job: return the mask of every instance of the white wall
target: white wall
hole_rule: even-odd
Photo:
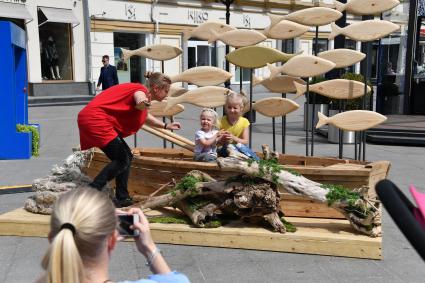
[[[111,64],[113,64],[114,60],[114,51],[113,32],[91,32],[91,45],[92,59],[91,57],[92,63],[92,76],[91,80],[97,82],[100,73],[100,69],[103,65],[101,61],[103,55],[109,55]]]
[[[27,43],[28,73],[28,78],[30,83],[38,83],[42,82],[41,71],[41,64],[39,40],[39,32],[38,25],[37,8],[40,6],[67,9],[72,9],[76,18],[77,18],[80,23],[79,25],[72,29],[73,35],[73,42],[71,42],[71,46],[73,49],[73,73],[74,81],[78,82],[82,82],[86,81],[86,56],[84,36],[84,21],[82,1],[58,0],[28,0],[25,5],[29,12],[34,19],[26,25],[27,35],[28,39]]]

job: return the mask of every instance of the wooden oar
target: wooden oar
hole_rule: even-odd
[[[194,150],[194,142],[187,140],[191,143],[187,143],[181,140],[182,139],[186,139],[180,136],[178,137],[181,139],[177,139],[177,138],[170,135],[171,132],[165,130],[163,130],[167,132],[164,132],[157,128],[153,128],[146,125],[145,124],[142,128],[142,129],[150,133],[159,137],[167,140],[175,144],[188,150],[193,152]],[[171,133],[174,135],[179,136],[173,133]]]
[[[155,128],[155,130],[159,130],[158,131],[163,133],[171,137],[181,141],[187,144],[188,145],[195,146],[195,143],[193,141],[186,138],[182,136],[168,130],[160,128]]]

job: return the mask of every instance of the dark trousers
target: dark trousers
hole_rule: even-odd
[[[116,179],[116,196],[117,200],[123,200],[129,197],[127,188],[129,175],[130,171],[130,167],[133,156],[129,147],[123,139],[117,136],[115,139],[108,143],[105,147],[101,149],[111,161],[108,165],[104,167],[100,173],[96,176],[94,181],[89,185],[99,190],[101,190],[108,182],[114,178]]]

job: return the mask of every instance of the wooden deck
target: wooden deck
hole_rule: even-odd
[[[214,247],[234,248],[311,254],[373,259],[382,259],[381,247],[383,238],[372,238],[358,233],[352,229],[348,221],[339,219],[327,219],[292,217],[285,218],[292,223],[299,229],[294,233],[280,234],[261,227],[251,225],[237,221],[228,224],[222,227],[210,229],[197,228],[183,224],[151,224],[151,229],[154,240],[159,243],[190,245]],[[0,235],[9,236],[46,237],[48,233],[50,216],[30,213],[21,208],[0,215]],[[147,216],[163,215],[163,212],[153,210],[146,212]]]

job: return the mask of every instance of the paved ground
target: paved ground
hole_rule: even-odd
[[[384,259],[380,261],[285,253],[169,245],[160,245],[167,259],[172,268],[186,273],[193,282],[387,282],[424,282],[425,271],[424,264],[385,212],[383,223],[383,253]],[[63,107],[42,107],[30,108],[29,112],[30,122],[41,123],[41,144],[40,157],[29,160],[0,161],[0,186],[30,184],[34,178],[45,176],[53,164],[60,164],[71,152],[72,147],[78,145],[78,135],[75,117],[82,106],[65,106]],[[40,261],[47,246],[47,240],[43,238],[0,237],[0,282],[31,282],[41,272]],[[424,191],[424,148],[373,145],[369,144],[367,148],[367,159],[371,161],[378,160],[390,160],[392,164],[389,178],[397,184],[406,192],[408,184],[413,183]],[[113,280],[134,279],[148,275],[148,271],[144,266],[144,258],[137,253],[132,243],[120,243],[112,257],[111,276]],[[305,154],[304,140],[305,135],[302,129],[302,109],[288,116],[287,153]],[[271,131],[271,120],[263,117],[258,114],[253,136],[254,148],[259,148],[260,144],[272,142]],[[197,126],[199,109],[189,107],[178,119],[184,126],[180,133],[191,139]],[[0,214],[21,206],[30,193],[0,195]],[[338,145],[329,144],[322,137],[316,137],[315,155],[328,156],[337,156]],[[162,146],[162,141],[144,132],[138,136],[138,146]],[[344,149],[344,157],[353,158],[353,147],[346,145]],[[280,124],[278,124],[278,146],[280,150]],[[264,97],[264,94],[258,94],[256,98]],[[133,137],[128,142],[133,146]]]

